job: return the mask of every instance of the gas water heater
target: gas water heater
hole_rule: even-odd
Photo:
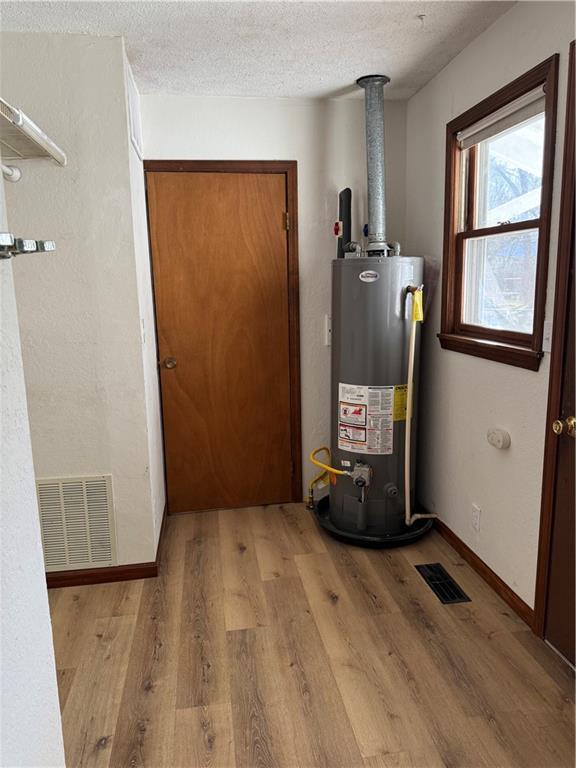
[[[313,451],[310,459],[321,471],[309,486],[308,506],[313,509],[320,524],[332,534],[358,544],[381,546],[401,544],[419,537],[431,527],[430,515],[414,514],[415,444],[420,323],[422,319],[423,257],[402,256],[400,245],[386,241],[384,169],[384,110],[383,87],[390,79],[381,75],[369,75],[356,81],[365,92],[368,187],[368,224],[364,232],[366,247],[351,241],[351,190],[340,192],[337,257],[332,263],[331,444]],[[329,494],[314,505],[313,487],[323,481],[329,483]]]

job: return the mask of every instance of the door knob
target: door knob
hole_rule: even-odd
[[[166,357],[163,362],[164,367],[168,369],[172,369],[176,367],[177,363],[177,362],[176,358],[172,357]]]
[[[565,433],[571,437],[576,438],[576,418],[573,416],[569,416],[564,420],[558,419],[554,421],[552,425],[552,429],[556,435],[560,435]]]

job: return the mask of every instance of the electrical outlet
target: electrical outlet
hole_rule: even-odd
[[[542,351],[547,353],[551,353],[552,340],[553,324],[551,320],[546,320],[544,323],[543,332],[542,347]]]
[[[480,531],[481,517],[481,509],[478,505],[474,504],[472,506],[472,526],[475,531],[478,532]]]
[[[326,314],[324,317],[324,342],[325,346],[331,346],[332,329],[331,324],[331,316]]]

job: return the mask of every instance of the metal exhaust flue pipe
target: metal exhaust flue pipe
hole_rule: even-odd
[[[368,240],[367,251],[382,251],[385,255],[388,250],[386,239],[385,169],[384,156],[384,103],[383,86],[391,80],[385,75],[369,75],[357,79],[356,84],[365,90],[365,112],[367,156],[368,208]]]

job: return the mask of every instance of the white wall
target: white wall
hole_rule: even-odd
[[[152,289],[151,265],[149,252],[148,229],[143,164],[131,140],[129,146],[129,165],[134,245],[139,304],[141,317],[141,349],[143,364],[144,388],[150,476],[150,490],[152,503],[155,545],[157,545],[162,525],[165,503],[165,490],[162,425],[161,414],[154,307]],[[124,61],[126,71],[131,68],[125,56]]]
[[[36,477],[112,473],[119,563],[144,562],[154,560],[163,502],[161,451],[158,444],[159,422],[153,382],[154,335],[151,329],[151,297],[142,203],[142,175],[129,147],[124,76],[124,56],[122,39],[79,35],[4,33],[2,37],[2,95],[25,110],[66,150],[70,163],[62,169],[47,161],[23,163],[23,179],[6,191],[11,226],[23,235],[56,239],[57,251],[40,259],[18,259],[14,267]]]
[[[0,259],[0,619],[0,764],[3,768],[48,767],[65,766],[52,639],[38,518],[28,418],[11,262]],[[7,231],[3,184],[0,176],[0,231]],[[43,265],[37,261],[32,266],[37,280],[41,283]]]
[[[307,457],[311,450],[327,441],[329,433],[329,348],[324,345],[324,315],[330,312],[330,263],[337,247],[331,228],[337,217],[337,194],[344,186],[350,186],[354,194],[355,237],[359,237],[365,218],[365,152],[363,99],[321,100],[287,99],[205,99],[177,96],[142,96],[144,155],[148,159],[221,159],[296,160],[298,165],[299,245],[301,324],[302,410],[304,478],[310,478],[311,470]],[[405,184],[405,111],[403,102],[387,102],[386,144],[388,169],[387,192],[389,201],[388,226],[389,239],[403,241],[403,207]]]
[[[418,494],[423,504],[433,511],[497,573],[526,603],[533,607],[535,583],[549,361],[547,354],[537,373],[441,349],[435,334],[440,330],[440,288],[424,328]],[[432,266],[439,266],[442,258],[444,193],[445,123],[554,53],[561,53],[557,145],[546,317],[552,318],[567,67],[569,42],[574,37],[574,6],[570,3],[519,2],[465,49],[447,67],[407,103],[407,185],[406,228],[408,248],[427,255]],[[509,451],[498,451],[487,444],[485,432],[493,425],[508,429],[513,441]],[[473,531],[471,524],[471,503],[477,503],[482,509],[480,534]]]

